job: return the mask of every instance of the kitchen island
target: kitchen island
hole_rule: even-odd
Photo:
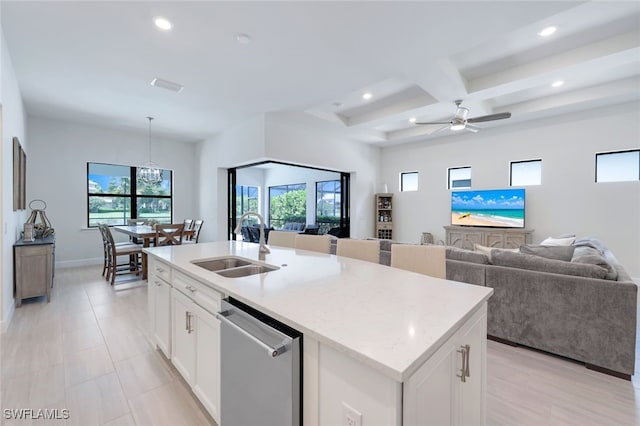
[[[331,255],[272,246],[263,263],[280,268],[270,272],[238,278],[227,278],[196,265],[194,261],[230,256],[245,258],[259,264],[257,244],[224,241],[181,246],[143,249],[150,255],[149,284],[149,309],[152,333],[159,347],[172,361],[214,418],[219,421],[219,393],[225,389],[216,389],[215,368],[208,367],[206,383],[198,384],[198,367],[197,344],[193,354],[185,355],[183,349],[185,338],[180,336],[186,311],[188,333],[191,326],[189,310],[176,309],[176,301],[185,304],[184,295],[202,295],[190,299],[196,308],[219,309],[219,298],[230,296],[303,333],[303,425],[344,425],[348,416],[364,425],[464,424],[485,424],[486,303],[493,289],[429,277],[377,264]],[[211,339],[215,338],[215,322],[202,315]],[[203,350],[220,350],[211,341]],[[218,360],[218,354],[211,354],[207,360]]]

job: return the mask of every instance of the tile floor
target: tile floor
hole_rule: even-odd
[[[115,291],[100,277],[100,267],[57,269],[51,304],[35,299],[26,302],[15,313],[8,330],[0,339],[1,373],[0,399],[2,408],[56,408],[69,410],[69,419],[52,421],[9,421],[0,413],[2,425],[107,425],[111,426],[148,425],[194,426],[215,424],[196,400],[170,363],[152,346],[147,336],[147,301],[146,286]],[[522,348],[515,348],[488,341],[487,422],[488,426],[640,425],[640,371],[630,382],[585,369],[581,364]],[[640,370],[640,357],[635,366]]]
[[[69,409],[69,419],[46,422],[42,420],[24,421],[8,420],[0,412],[2,425],[50,424],[87,426],[96,425],[122,426],[131,425],[211,425],[215,424],[196,400],[170,363],[153,347],[147,335],[147,299],[146,286],[115,291],[100,277],[100,267],[57,269],[50,303],[40,299],[30,299],[17,309],[7,331],[0,340],[1,363],[1,408],[32,408]]]

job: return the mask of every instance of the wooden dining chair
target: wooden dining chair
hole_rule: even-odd
[[[185,219],[184,222],[184,230],[186,231],[190,231],[192,228],[194,224],[194,220],[192,219]]]
[[[127,274],[133,274],[138,275],[142,272],[139,268],[140,262],[140,257],[142,254],[142,246],[137,244],[125,242],[126,243],[116,243],[113,238],[111,231],[107,225],[102,224],[98,226],[105,241],[106,253],[106,270],[107,274],[105,278],[111,285],[115,285],[115,279],[116,275]],[[127,262],[119,264],[117,258],[127,256]]]
[[[323,253],[330,254],[330,247],[331,237],[324,235],[318,235],[296,234],[295,237],[295,247],[296,249],[313,251]]]
[[[184,224],[157,224],[156,229],[155,246],[181,245],[183,240]]]
[[[380,259],[380,242],[377,240],[366,240],[348,239],[342,238],[344,239],[338,239],[336,244],[336,255],[343,256],[375,263],[379,263]]]
[[[198,243],[199,239],[200,232],[204,221],[202,220],[194,220],[192,224],[192,226],[191,231],[192,229],[193,233],[187,236],[183,239],[183,243],[192,244]],[[187,230],[186,227],[185,230]]]
[[[293,248],[295,247],[295,238],[298,233],[292,232],[271,230],[268,237],[268,245],[275,246]]]
[[[439,245],[421,245],[399,244],[392,244],[391,249],[391,266],[402,269],[427,275],[438,278],[446,279],[446,251],[445,246]]]

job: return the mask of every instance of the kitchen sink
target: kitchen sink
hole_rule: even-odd
[[[235,257],[222,257],[213,259],[197,260],[190,262],[195,265],[216,273],[227,278],[238,278],[273,271],[279,269],[279,267],[268,265],[255,263],[243,258]]]
[[[264,273],[272,271],[279,269],[279,268],[274,266],[264,265],[251,264],[251,265],[244,266],[222,270],[215,272],[219,275],[229,278],[238,278],[258,274]]]
[[[218,271],[222,270],[250,265],[253,264],[249,261],[234,257],[223,257],[225,258],[220,258],[197,261],[192,261],[193,264],[208,270],[211,271]]]

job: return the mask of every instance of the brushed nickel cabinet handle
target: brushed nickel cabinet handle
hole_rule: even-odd
[[[187,311],[185,311],[185,330],[189,331],[189,312]]]
[[[459,375],[458,373],[456,377],[459,377],[463,383],[466,382],[466,378],[469,377],[469,357],[470,347],[468,344],[460,347],[461,348],[456,351],[462,355],[462,367]]]
[[[193,314],[189,312],[187,312],[188,322],[188,329],[187,327],[188,334],[191,334],[193,331],[192,324],[192,320]]]

